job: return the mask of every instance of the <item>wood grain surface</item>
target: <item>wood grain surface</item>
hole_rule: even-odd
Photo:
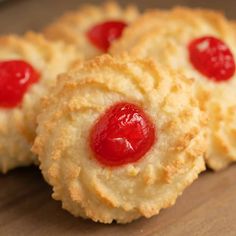
[[[236,216],[236,164],[228,169],[219,173],[215,173],[208,171],[202,174],[199,179],[192,184],[177,201],[174,207],[164,210],[157,216],[147,219],[141,219],[126,225],[116,225],[118,224],[105,225],[78,218],[75,218],[61,208],[59,203],[50,198],[51,190],[48,185],[44,182],[37,168],[24,168],[13,171],[6,175],[0,175],[0,235],[15,235],[19,236],[24,235],[70,235],[103,236],[147,236],[151,235],[176,236],[204,236],[208,235],[221,236],[236,236],[236,226],[235,222]]]
[[[175,206],[166,210],[161,211],[159,215],[150,219],[141,219],[126,225],[116,225],[118,224],[105,225],[78,218],[75,218],[65,211],[61,209],[60,203],[51,199],[51,189],[44,181],[37,167],[21,168],[10,172],[6,175],[0,175],[0,236],[16,236],[27,235],[48,236],[54,235],[117,236],[147,236],[151,235],[176,236],[232,236],[236,236],[236,165],[233,165],[226,170],[216,173],[209,171],[201,174],[200,178],[191,185],[177,201]],[[22,33],[28,30],[38,30],[64,11],[68,9],[72,9],[87,1],[69,0],[11,0],[0,4],[0,33]],[[198,6],[219,9],[225,12],[231,18],[236,18],[236,0],[183,0],[179,1],[173,0],[141,0],[136,2],[142,9],[154,7],[170,7],[176,5]],[[124,0],[120,3],[128,3]]]

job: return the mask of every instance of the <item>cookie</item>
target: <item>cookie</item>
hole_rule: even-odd
[[[142,58],[149,57],[180,71],[190,78],[196,78],[195,89],[202,109],[204,109],[209,116],[208,127],[209,138],[208,143],[208,150],[206,156],[206,161],[209,167],[215,170],[223,169],[236,160],[236,103],[235,82],[236,35],[235,26],[222,15],[216,12],[207,10],[182,8],[174,8],[173,10],[167,11],[154,10],[146,13],[124,31],[122,38],[113,44],[111,50],[112,54],[116,54],[122,51],[127,51],[132,55]]]
[[[36,118],[39,108],[38,106],[40,98],[45,95],[51,86],[55,83],[57,74],[63,72],[69,68],[71,63],[75,58],[75,49],[71,46],[67,46],[58,42],[53,43],[48,41],[41,35],[32,33],[28,33],[22,37],[14,35],[0,37],[0,172],[6,172],[10,169],[31,164],[36,160],[30,149],[35,136]]]
[[[39,157],[40,165],[43,175],[49,184],[53,186],[53,198],[62,201],[62,206],[74,215],[105,223],[110,223],[114,220],[120,223],[127,223],[142,216],[149,217],[158,214],[161,209],[169,207],[175,203],[176,199],[183,191],[198,175],[205,168],[203,156],[206,148],[205,117],[199,108],[198,103],[192,94],[192,80],[187,79],[183,76],[150,60],[144,60],[134,59],[126,55],[114,57],[103,55],[92,60],[78,64],[69,72],[59,77],[57,85],[51,93],[42,103],[42,111],[38,117],[37,137],[32,149]]]
[[[137,8],[133,6],[129,6],[125,8],[123,8],[114,2],[109,2],[100,6],[92,5],[86,5],[82,7],[76,11],[72,11],[62,16],[50,25],[43,30],[46,37],[52,40],[62,40],[68,43],[76,45],[77,49],[81,53],[87,58],[91,58],[97,55],[99,55],[107,51],[112,41],[120,37],[124,28],[131,22],[138,17],[139,14]]]

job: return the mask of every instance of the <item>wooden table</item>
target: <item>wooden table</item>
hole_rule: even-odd
[[[51,189],[44,181],[36,167],[22,168],[12,171],[6,175],[0,175],[0,235],[5,236],[38,235],[42,236],[46,235],[56,235],[117,236],[121,235],[138,236],[160,235],[167,236],[206,236],[210,235],[219,236],[236,236],[236,164],[224,171],[215,173],[208,171],[202,174],[199,179],[184,192],[183,196],[178,199],[176,205],[170,209],[164,210],[157,216],[150,219],[141,219],[126,225],[116,225],[118,224],[105,225],[78,218],[75,218],[65,211],[61,209],[60,203],[50,199]],[[45,0],[12,0],[0,5],[0,33],[21,33],[30,29],[38,30],[53,18],[67,9],[73,9],[84,1],[68,0],[61,1]],[[224,10],[230,18],[236,18],[236,14],[235,10],[236,4],[235,0],[190,0],[175,1],[171,0],[160,1],[152,0],[141,0],[137,2],[141,8],[158,6],[161,7],[169,7],[177,3],[183,5],[211,7]]]

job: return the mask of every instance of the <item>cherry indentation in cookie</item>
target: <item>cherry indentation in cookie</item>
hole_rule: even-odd
[[[30,86],[35,83],[39,80],[39,73],[28,63],[22,60],[10,60],[6,61],[0,61],[0,107],[5,108],[13,108],[17,106],[21,103],[25,93]]]
[[[125,165],[123,164],[133,163],[137,161],[141,158],[147,153],[154,143],[156,138],[154,125],[151,120],[145,112],[138,106],[130,103],[122,102],[116,104],[112,106],[100,117],[91,130],[90,137],[90,146],[94,154],[96,159],[102,164],[106,166],[112,166],[110,167]]]
[[[109,48],[112,41],[119,38],[122,34],[123,30],[127,25],[125,22],[121,21],[108,21],[101,23],[94,26],[90,29],[88,30],[87,35],[88,38],[93,45],[102,51],[107,52]]]
[[[235,71],[235,62],[234,57],[231,51],[227,45],[221,40],[217,38],[210,36],[206,36],[195,39],[190,43],[188,48],[189,50],[190,61],[197,71],[206,76],[209,79],[218,82],[229,80],[234,75]]]

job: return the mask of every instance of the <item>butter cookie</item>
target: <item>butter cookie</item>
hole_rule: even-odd
[[[39,108],[38,106],[40,98],[46,94],[51,86],[55,84],[56,78],[58,74],[67,70],[72,62],[76,57],[74,48],[59,42],[49,42],[41,35],[33,33],[28,33],[22,37],[14,35],[10,36],[4,36],[0,37],[0,171],[5,173],[10,169],[31,164],[36,160],[30,150],[32,144],[35,136],[36,118]]]
[[[122,51],[128,51],[131,55],[142,58],[151,57],[155,60],[180,71],[188,77],[196,79],[195,88],[201,108],[205,110],[209,118],[208,125],[208,150],[206,156],[206,161],[209,167],[215,170],[219,170],[226,167],[231,163],[236,161],[236,94],[235,90],[236,84],[235,64],[236,52],[236,35],[235,26],[221,14],[214,11],[197,9],[179,8],[167,11],[155,10],[146,13],[125,30],[122,37],[113,44],[111,50],[112,54],[116,54]]]
[[[63,15],[57,20],[43,30],[46,37],[52,40],[63,40],[64,42],[76,45],[78,51],[84,55],[87,59],[103,53],[107,51],[113,41],[120,37],[124,29],[129,23],[133,21],[137,18],[139,14],[137,8],[134,6],[130,6],[123,8],[114,2],[109,2],[100,6],[92,5],[86,5],[82,7],[76,11],[72,11]]]
[[[197,100],[193,95],[193,81],[177,73],[150,60],[134,59],[126,55],[114,57],[103,55],[92,60],[79,63],[69,72],[59,76],[58,83],[49,96],[42,101],[42,108],[38,120],[37,137],[33,146],[33,151],[39,156],[40,166],[44,177],[53,188],[53,198],[62,201],[62,206],[74,215],[105,223],[111,223],[114,219],[119,223],[127,223],[142,216],[149,217],[158,214],[161,209],[169,207],[175,203],[176,199],[183,191],[198,175],[205,168],[203,156],[206,148],[205,117],[199,108]]]

